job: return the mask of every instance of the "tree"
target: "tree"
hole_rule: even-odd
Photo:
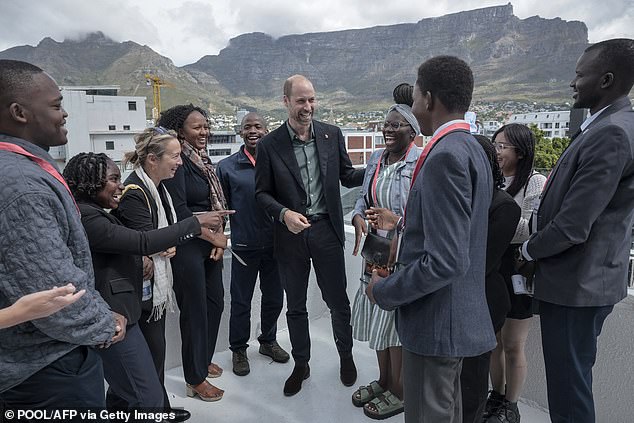
[[[540,130],[536,125],[532,124],[529,127],[534,134],[536,142],[535,145],[535,157],[534,166],[536,169],[551,170],[554,166],[561,155],[570,143],[569,138],[553,138],[551,139],[544,136],[544,131]]]

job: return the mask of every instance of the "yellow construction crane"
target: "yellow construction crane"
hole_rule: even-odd
[[[158,118],[161,111],[161,87],[174,87],[174,85],[161,79],[161,78],[154,74],[146,73],[145,76],[147,85],[152,87],[153,95],[153,100],[152,117],[155,122]]]

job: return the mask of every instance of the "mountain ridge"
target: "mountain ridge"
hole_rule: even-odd
[[[162,90],[163,109],[175,104],[190,102],[202,105],[215,112],[231,111],[238,107],[249,106],[268,111],[281,109],[281,86],[287,77],[296,73],[304,74],[314,82],[321,104],[327,107],[358,110],[376,103],[387,104],[394,85],[405,81],[413,83],[417,66],[427,58],[440,54],[456,55],[469,63],[475,75],[474,101],[528,100],[561,103],[569,99],[568,83],[572,76],[577,58],[588,45],[587,28],[583,22],[541,18],[537,16],[521,19],[515,16],[511,3],[502,5],[422,19],[417,22],[375,26],[368,28],[286,35],[278,38],[259,32],[242,34],[230,39],[228,45],[216,55],[208,55],[191,64],[178,67],[169,58],[133,41],[115,42],[99,31],[88,35],[83,39],[58,42],[46,36],[37,46],[18,46],[0,52],[0,57],[29,61],[43,68],[62,85],[118,84],[122,95],[145,95],[151,104],[151,89],[145,85],[144,74],[149,70],[175,86]]]

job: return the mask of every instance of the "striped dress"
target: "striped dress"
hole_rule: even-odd
[[[356,293],[352,310],[352,326],[354,339],[368,343],[371,349],[379,351],[392,347],[401,346],[395,326],[395,311],[386,311],[371,303],[365,293],[365,289],[369,281],[364,273],[365,261],[361,270],[361,279],[359,288]],[[394,164],[387,166],[382,162],[376,185],[377,207],[392,209],[400,209],[402,214],[407,198],[402,199],[403,205],[392,205],[390,199],[392,198],[391,191],[394,187],[396,180],[395,176],[398,169],[404,166],[404,162],[400,161]],[[384,234],[379,231],[380,236]]]

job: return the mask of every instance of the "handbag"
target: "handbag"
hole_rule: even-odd
[[[392,268],[395,255],[395,238],[390,238],[379,235],[369,230],[366,237],[361,251],[361,255],[364,259],[366,263],[365,270],[366,274],[371,275],[373,270],[377,270],[379,276],[385,277],[391,273]]]

